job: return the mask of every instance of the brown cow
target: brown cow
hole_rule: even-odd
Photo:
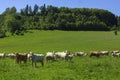
[[[27,61],[27,54],[22,54],[16,53],[16,61],[18,64],[22,62],[22,60],[25,64]]]
[[[116,51],[112,51],[112,57],[120,57],[120,51],[118,50],[114,50]]]
[[[96,57],[100,57],[100,53],[97,51],[92,51],[94,52],[90,52],[90,57],[95,56]]]

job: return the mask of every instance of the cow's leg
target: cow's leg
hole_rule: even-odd
[[[42,66],[44,66],[44,62],[42,61],[40,61]]]
[[[24,62],[25,64],[27,61],[27,59],[25,59]]]
[[[32,62],[32,68],[33,66],[33,60]]]
[[[92,55],[89,56],[92,57]]]
[[[35,68],[36,66],[36,61],[35,63]]]
[[[100,55],[97,55],[97,57],[100,57]]]
[[[19,61],[20,60],[16,59],[16,63],[19,63]]]

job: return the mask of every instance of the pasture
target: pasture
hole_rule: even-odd
[[[44,67],[41,66],[40,63],[37,63],[37,68],[32,67],[31,62],[27,62],[27,64],[16,64],[14,60],[8,58],[4,59],[0,59],[0,80],[119,80],[120,78],[120,60],[119,58],[115,58],[110,55],[108,56],[103,56],[99,58],[94,57],[90,58],[89,56],[79,57],[74,57],[72,61],[62,61],[62,60],[55,62],[51,62],[45,63]],[[27,52],[25,53],[32,51],[36,53],[39,53],[44,54],[49,51],[63,51],[68,50],[72,53],[76,52],[77,51],[83,51],[87,53],[91,51],[98,50],[106,50],[110,51],[115,50],[119,50],[120,48],[120,35],[115,36],[113,32],[94,32],[86,31],[88,32],[80,31],[29,31],[31,32],[27,33],[23,36],[11,36],[1,39],[0,40],[0,52],[10,53],[15,52]]]

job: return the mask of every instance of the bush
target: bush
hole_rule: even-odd
[[[0,33],[0,38],[2,38],[6,37],[6,34],[4,33]]]

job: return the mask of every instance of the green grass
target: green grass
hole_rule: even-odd
[[[26,52],[33,51],[39,53],[44,53],[48,51],[58,51],[69,50],[74,52],[75,51],[86,51],[88,52],[92,50],[114,50],[119,49],[120,39],[120,35],[115,36],[113,32],[88,32],[80,31],[82,32],[76,31],[77,32],[73,31],[32,31],[32,33],[28,33],[23,36],[12,36],[2,39],[0,39],[0,52],[5,52],[7,53],[16,51],[19,52]]]
[[[103,56],[99,58],[94,57],[90,58],[89,56],[83,57],[74,57],[72,61],[63,61],[61,60],[57,62],[53,62],[46,63],[45,61],[45,66],[43,67],[39,64],[41,63],[37,63],[37,68],[32,67],[31,63],[29,62],[26,63],[28,64],[16,64],[14,60],[8,58],[4,59],[0,59],[0,80],[120,80],[120,63],[120,58],[114,58],[109,55],[110,56]],[[0,52],[4,52],[8,53],[15,52],[27,52],[32,51],[38,53],[42,53],[44,54],[49,51],[61,51],[68,50],[71,52],[79,51],[83,51],[89,53],[90,51],[99,50],[108,50],[110,51],[115,50],[119,50],[120,48],[119,46],[120,42],[120,35],[115,36],[113,32],[89,32],[80,31],[82,32],[76,31],[77,32],[71,31],[30,31],[33,33],[27,33],[23,36],[11,36],[1,39],[0,40]]]
[[[120,64],[120,60],[119,58],[115,58],[108,56],[106,57],[102,57],[98,59],[99,58],[93,57],[94,58],[86,57],[75,57],[72,62],[68,61],[69,62],[61,61],[50,63],[45,63],[45,66],[43,67],[39,64],[41,63],[37,63],[37,68],[32,67],[30,62],[29,62],[26,64],[17,64],[16,65],[15,60],[8,59],[2,60],[0,62],[0,79],[3,80],[109,80],[119,80],[120,78],[120,67],[119,69]]]

